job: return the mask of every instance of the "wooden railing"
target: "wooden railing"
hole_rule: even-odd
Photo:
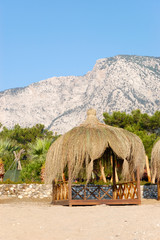
[[[124,183],[116,184],[116,199],[133,199],[138,198],[137,182],[135,182],[131,181],[133,182],[128,182]]]
[[[108,199],[112,199],[112,188],[111,186],[101,185],[95,185],[91,186],[81,185],[77,186],[75,185],[73,186],[72,184],[72,199],[86,200],[97,199],[97,200]]]
[[[53,182],[53,201],[60,200],[68,200],[68,182],[66,181],[67,182],[62,181],[60,182],[59,180],[59,182],[55,184],[55,182]]]
[[[100,200],[113,199],[113,188],[112,186],[102,185],[72,185],[72,200]],[[122,183],[116,184],[116,195],[115,199],[134,199],[138,198],[137,182],[127,182],[126,183]],[[68,200],[68,182],[64,182],[62,181],[57,183],[53,182],[53,201],[62,200]]]

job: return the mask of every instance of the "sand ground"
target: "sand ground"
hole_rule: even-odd
[[[142,205],[136,206],[110,206],[102,205],[96,206],[74,207],[54,206],[50,204],[50,199],[42,200],[36,200],[0,199],[0,240],[115,240],[160,240],[160,202],[153,200],[143,200]]]

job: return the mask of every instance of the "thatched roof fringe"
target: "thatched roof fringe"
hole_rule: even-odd
[[[128,180],[129,176],[129,164],[127,160],[125,158],[124,160],[122,170],[122,174],[123,178]]]
[[[151,169],[152,177],[156,178],[154,177],[160,178],[160,140],[154,144],[151,154]]]

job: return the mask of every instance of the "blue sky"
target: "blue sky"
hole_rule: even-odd
[[[35,82],[55,76],[83,75],[92,69],[97,59],[123,54],[150,56],[160,57],[160,0],[55,0],[0,0],[0,91],[10,88],[23,87]]]

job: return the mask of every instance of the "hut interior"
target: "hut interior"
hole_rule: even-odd
[[[93,108],[87,111],[87,120],[78,127],[76,127],[60,137],[52,144],[48,152],[46,160],[45,177],[45,183],[53,183],[53,196],[52,200],[53,204],[70,205],[89,205],[106,204],[110,205],[121,204],[140,204],[141,200],[140,191],[140,176],[143,172],[145,161],[145,154],[144,147],[139,137],[123,129],[112,127],[99,122],[96,116],[96,112]],[[99,172],[105,184],[95,184],[94,180]],[[79,180],[79,178],[83,179],[83,184],[78,184],[74,181]],[[107,182],[107,177],[111,178],[112,184],[108,185]],[[66,171],[67,181],[63,178]],[[110,175],[105,173],[110,170]],[[121,175],[117,174],[118,171]]]

